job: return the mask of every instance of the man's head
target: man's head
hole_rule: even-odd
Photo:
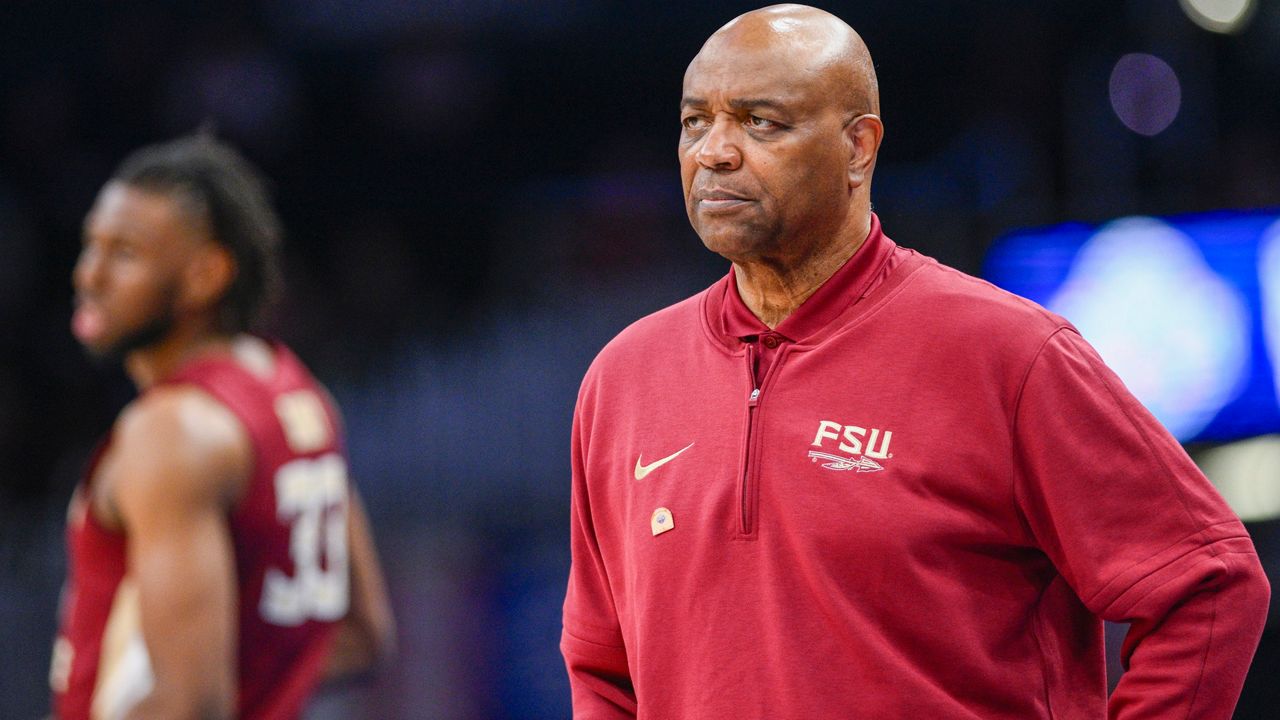
[[[213,332],[232,333],[248,329],[279,286],[277,258],[280,227],[259,175],[235,150],[208,137],[197,136],[143,148],[126,159],[100,193],[85,221],[83,249],[72,276],[77,298],[72,332],[95,355],[116,357],[165,339],[178,323],[197,323]]]
[[[871,177],[882,133],[877,82],[868,50],[858,35],[839,18],[817,9],[799,5],[777,5],[743,14],[711,35],[684,75],[679,151],[686,206],[692,225],[710,249],[738,262],[757,260],[788,262],[832,242],[860,242],[869,220]]]

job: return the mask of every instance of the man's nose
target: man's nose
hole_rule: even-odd
[[[739,129],[736,121],[725,119],[716,119],[703,137],[696,155],[697,162],[706,168],[716,170],[736,170],[741,164],[742,156],[739,141]]]
[[[90,289],[101,282],[102,271],[101,262],[98,252],[90,247],[85,247],[80,254],[73,269],[72,278],[72,285],[74,290],[81,291]]]

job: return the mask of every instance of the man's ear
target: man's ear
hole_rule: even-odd
[[[851,188],[856,188],[870,183],[884,130],[882,120],[875,114],[862,114],[851,120],[844,128],[845,138],[849,148],[848,180]]]
[[[188,307],[198,309],[208,308],[218,304],[229,290],[237,274],[237,264],[230,251],[219,243],[209,241],[203,243],[195,250],[186,267],[184,299]]]

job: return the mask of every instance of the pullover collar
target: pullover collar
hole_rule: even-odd
[[[771,330],[753,314],[740,297],[733,268],[710,290],[707,307],[709,324],[728,342],[754,342],[763,336],[774,348],[780,341],[799,342],[814,335],[833,322],[846,310],[873,290],[888,274],[897,245],[884,234],[878,217],[872,212],[870,230],[864,243],[835,273],[775,329]]]

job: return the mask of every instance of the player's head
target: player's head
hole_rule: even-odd
[[[802,5],[776,5],[740,15],[711,36],[689,66],[684,77],[679,152],[687,212],[693,226],[709,248],[733,260],[803,255],[815,244],[839,238],[869,212],[870,181],[883,130],[879,117],[878,87],[869,52],[860,37],[847,24],[829,13]]]
[[[95,356],[119,356],[164,340],[179,324],[198,330],[232,334],[249,328],[278,287],[277,247],[281,229],[258,172],[234,149],[207,136],[194,136],[142,148],[128,157],[102,189],[85,221],[83,249],[73,274],[77,302],[72,331]]]

